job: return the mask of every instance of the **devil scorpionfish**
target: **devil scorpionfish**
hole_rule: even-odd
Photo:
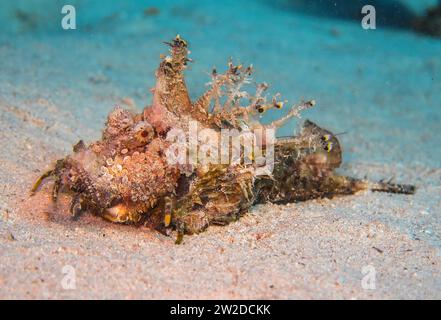
[[[189,61],[187,41],[178,36],[168,44],[170,54],[162,57],[157,71],[152,104],[139,113],[117,107],[109,114],[101,139],[87,146],[81,139],[73,148],[73,153],[56,162],[53,168],[38,179],[32,189],[33,194],[47,177],[54,178],[52,198],[56,202],[59,191],[69,192],[72,196],[70,211],[73,218],[78,218],[82,212],[88,211],[116,223],[144,224],[166,234],[176,229],[178,243],[182,243],[183,235],[199,233],[211,225],[225,225],[240,218],[252,205],[260,203],[286,203],[342,195],[349,195],[364,190],[411,194],[415,192],[415,186],[380,181],[376,183],[340,175],[335,172],[342,162],[342,150],[336,135],[306,120],[297,136],[276,138],[271,133],[304,110],[314,106],[315,101],[307,101],[291,107],[283,117],[269,124],[261,124],[260,115],[270,108],[280,109],[287,101],[279,101],[279,93],[270,99],[266,97],[267,83],[258,84],[254,94],[241,90],[249,81],[254,68],[233,64],[230,59],[225,74],[212,69],[210,87],[197,101],[191,102],[184,79],[184,71]],[[227,151],[240,156],[234,161],[219,161],[218,146],[226,129],[229,134],[228,138],[238,138],[239,144],[227,147]],[[187,132],[194,130],[196,138],[177,139],[176,132]],[[176,161],[179,150],[184,161]],[[196,161],[202,153],[204,161]],[[252,149],[246,146],[252,140]]]

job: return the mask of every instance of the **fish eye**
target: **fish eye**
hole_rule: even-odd
[[[332,142],[329,142],[325,145],[324,149],[328,152],[330,152],[332,150],[333,144]]]

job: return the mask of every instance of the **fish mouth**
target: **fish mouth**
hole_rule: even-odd
[[[129,220],[129,214],[128,206],[122,203],[118,203],[120,204],[115,205],[104,210],[103,215],[104,218],[110,221],[115,222],[121,223],[128,222]]]
[[[102,214],[102,217],[112,222],[121,223],[138,223],[141,219],[142,216],[135,206],[125,203],[119,203],[115,205],[104,210]]]

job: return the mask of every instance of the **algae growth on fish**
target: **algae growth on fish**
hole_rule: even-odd
[[[284,203],[351,194],[364,190],[409,194],[414,193],[416,187],[388,182],[373,182],[342,176],[335,172],[342,162],[342,150],[336,135],[306,120],[297,136],[276,138],[275,131],[293,117],[299,116],[300,112],[315,105],[315,101],[307,101],[291,107],[280,119],[268,124],[261,124],[260,117],[268,108],[283,109],[286,104],[278,94],[270,98],[266,97],[267,83],[260,83],[252,94],[247,91],[253,70],[252,66],[235,65],[230,61],[224,74],[214,69],[211,74],[210,88],[197,101],[191,101],[184,81],[184,71],[190,61],[187,42],[178,36],[169,43],[170,55],[162,56],[157,72],[152,104],[139,113],[116,107],[109,115],[101,139],[88,145],[80,140],[73,148],[73,153],[56,162],[54,168],[39,178],[32,189],[32,193],[36,191],[43,180],[51,176],[54,180],[53,197],[55,202],[59,191],[72,193],[71,212],[74,219],[88,211],[113,222],[143,224],[169,235],[172,230],[177,230],[177,243],[181,242],[184,234],[199,233],[212,224],[225,225],[240,218],[253,204],[269,202]]]

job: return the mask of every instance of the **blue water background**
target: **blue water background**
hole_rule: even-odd
[[[154,73],[159,61],[159,55],[167,50],[163,42],[179,34],[189,41],[193,62],[187,71],[187,82],[193,99],[204,93],[212,66],[222,70],[230,57],[242,63],[255,65],[255,82],[265,81],[271,85],[271,91],[282,93],[283,98],[295,103],[303,99],[316,99],[317,107],[304,113],[303,118],[308,118],[336,132],[348,132],[340,137],[344,146],[346,163],[364,162],[403,166],[441,167],[441,143],[438,135],[441,129],[441,40],[416,33],[408,27],[408,22],[437,1],[370,1],[377,7],[377,30],[365,30],[360,26],[362,1],[229,0],[225,1],[108,1],[74,0],[68,2],[76,7],[77,30],[61,29],[61,8],[66,1],[4,1],[0,2],[0,96],[2,100],[16,105],[25,100],[42,98],[51,100],[61,109],[72,114],[78,122],[94,130],[92,136],[77,136],[90,141],[97,138],[107,112],[124,97],[132,98],[140,109],[152,101],[148,89],[154,85]],[[290,135],[296,130],[296,120],[280,130],[279,135]],[[283,111],[271,111],[263,118],[266,122],[278,117]]]

